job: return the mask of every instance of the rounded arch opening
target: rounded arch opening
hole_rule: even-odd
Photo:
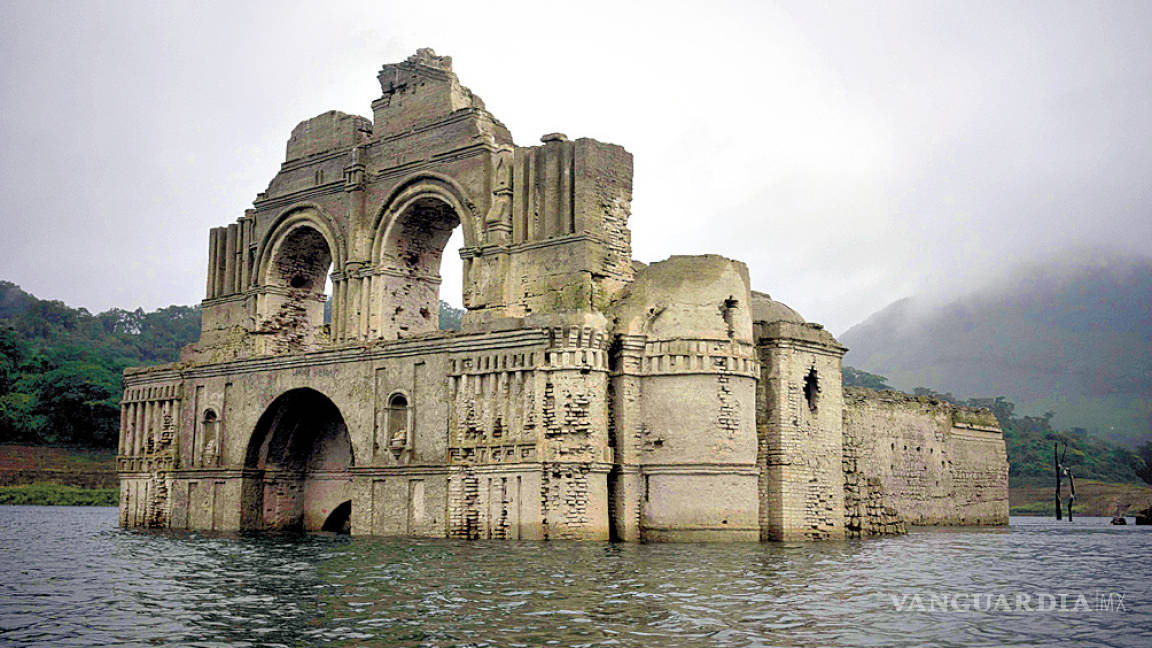
[[[324,523],[321,529],[321,531],[342,534],[350,534],[350,528],[352,504],[351,500],[346,500],[333,509]]]
[[[424,277],[439,279],[440,264],[448,241],[452,234],[461,223],[460,218],[451,204],[438,196],[426,195],[410,200],[393,220],[384,235],[383,247],[384,261],[388,262],[413,278]]]
[[[271,403],[259,420],[247,450],[245,467],[260,470],[277,470],[296,471],[345,469],[353,465],[351,441],[344,419],[338,408],[327,396],[311,388],[301,388],[285,392]]]
[[[384,253],[390,234],[399,218],[414,202],[427,199],[437,200],[445,205],[455,213],[461,225],[460,229],[464,247],[475,247],[478,243],[478,237],[482,228],[478,223],[473,203],[468,197],[463,187],[449,177],[436,174],[422,174],[408,178],[400,183],[386,198],[373,223],[373,240],[372,257],[378,261]]]
[[[270,335],[273,345],[269,351],[288,352],[309,350],[330,336],[326,324],[330,321],[332,289],[330,275],[335,260],[331,240],[310,220],[299,220],[283,226],[271,245],[260,277],[261,287],[260,320],[262,330]]]
[[[458,205],[440,192],[423,192],[407,196],[384,215],[375,249],[375,258],[383,272],[377,277],[382,285],[382,303],[379,326],[383,338],[395,338],[438,330],[440,323],[440,304],[443,280],[442,269],[452,269],[457,276],[447,284],[460,293],[468,270],[467,262],[450,262],[444,265],[444,256],[457,254],[448,241],[462,242],[466,247],[469,235]],[[449,296],[448,303],[462,303],[460,296]]]
[[[333,263],[340,269],[346,257],[344,241],[339,230],[325,212],[315,205],[304,203],[291,206],[280,214],[262,239],[257,257],[255,274],[257,282],[266,282],[273,259],[284,241],[298,228],[305,227],[312,229],[324,238]]]
[[[330,398],[312,388],[298,388],[283,393],[268,406],[258,421],[248,445],[245,458],[246,482],[243,492],[244,528],[313,531],[322,529],[337,506],[351,498],[350,470],[355,463],[349,431],[340,410]]]
[[[314,292],[323,290],[324,283],[332,264],[332,251],[324,235],[313,226],[305,224],[298,224],[287,231],[277,242],[273,250],[271,259],[265,271],[264,284]]]

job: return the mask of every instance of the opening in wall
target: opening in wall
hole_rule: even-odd
[[[341,534],[350,534],[350,528],[351,509],[352,504],[350,499],[336,506],[325,521],[321,529],[322,531]]]
[[[414,199],[395,215],[382,240],[381,265],[386,271],[380,279],[379,287],[384,297],[381,327],[381,338],[398,338],[437,330],[441,325],[439,301],[442,295],[449,295],[449,304],[460,299],[463,265],[459,258],[460,239],[453,240],[453,235],[462,230],[460,220],[453,207],[436,196],[429,195]],[[447,289],[442,291],[443,270],[451,273]],[[442,260],[446,257],[451,261],[442,268]]]
[[[811,367],[804,379],[804,394],[808,407],[812,411],[817,411],[818,400],[820,389],[818,379],[818,375],[815,367]]]
[[[722,315],[724,321],[727,327],[727,333],[729,337],[733,337],[735,332],[735,321],[736,311],[739,306],[739,301],[731,296],[723,302],[721,307]]]
[[[271,262],[263,279],[264,285],[272,289],[264,298],[261,316],[263,326],[275,335],[276,340],[274,350],[278,352],[292,352],[306,350],[327,339],[327,325],[331,320],[331,297],[332,291],[329,272],[333,262],[332,253],[324,236],[314,228],[302,223],[286,231],[275,244]]]
[[[462,283],[463,271],[463,262],[460,256],[460,250],[465,246],[462,227],[455,227],[445,246],[440,269],[441,284],[438,298],[456,309],[461,309],[463,305],[462,297],[463,291]]]
[[[323,319],[323,323],[330,326],[332,321],[333,296],[334,292],[333,284],[330,273],[326,278],[324,289],[324,295],[326,300],[324,306]]]

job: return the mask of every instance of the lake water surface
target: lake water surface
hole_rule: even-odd
[[[650,545],[505,542],[350,538],[346,536],[236,537],[122,531],[114,508],[0,507],[0,645],[5,646],[683,646],[1152,646],[1152,527],[1112,527],[1102,518],[1082,518],[1072,523],[1016,517],[1008,529],[918,529],[905,537],[832,543],[711,545],[695,544]]]

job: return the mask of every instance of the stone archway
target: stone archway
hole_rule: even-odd
[[[315,531],[323,529],[336,508],[352,498],[351,468],[354,462],[351,441],[343,416],[333,402],[320,392],[309,388],[301,388],[285,392],[269,405],[259,420],[249,442],[245,460],[242,527],[251,530],[292,530]]]
[[[441,275],[440,270],[443,254],[455,252],[444,249],[455,228],[463,226],[467,239],[468,229],[462,221],[458,209],[442,195],[431,193],[413,195],[400,204],[389,217],[376,244],[377,275],[374,279],[374,297],[381,305],[376,328],[384,339],[393,339],[438,330]],[[467,261],[464,272],[468,275]]]
[[[347,500],[334,508],[325,521],[321,530],[327,532],[346,534],[350,533],[350,524],[352,504],[351,500]]]
[[[338,252],[331,237],[320,222],[304,214],[287,219],[278,226],[266,243],[257,277],[259,292],[257,307],[257,333],[261,334],[259,352],[280,354],[312,350],[330,338],[330,332],[325,325],[326,281],[333,266],[339,264]]]

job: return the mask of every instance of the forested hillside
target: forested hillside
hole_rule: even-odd
[[[0,281],[0,442],[73,445],[91,447],[114,447],[117,441],[122,372],[125,367],[175,361],[181,347],[197,339],[200,327],[199,307],[173,306],[151,312],[113,309],[97,314],[56,301],[40,300],[7,281]]]
[[[180,348],[198,339],[200,330],[200,307],[172,306],[150,312],[113,309],[97,314],[56,301],[37,299],[10,282],[0,280],[0,443],[50,444],[112,449],[117,443],[122,371],[127,367],[178,361]],[[463,311],[441,302],[440,329],[459,330]]]

